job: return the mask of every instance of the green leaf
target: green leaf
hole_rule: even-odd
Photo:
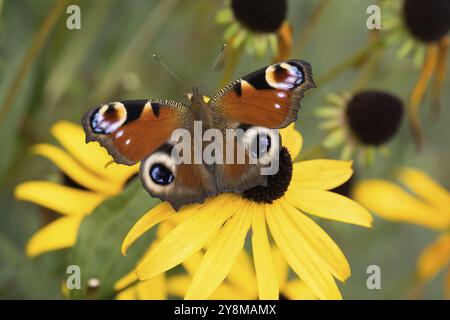
[[[120,195],[106,201],[96,208],[94,212],[82,221],[76,245],[72,249],[69,265],[79,265],[81,273],[81,290],[74,289],[70,291],[71,298],[94,299],[112,299],[115,294],[113,287],[117,281],[132,270],[138,260],[144,253],[150,244],[153,233],[148,234],[140,238],[126,256],[121,255],[120,250],[122,242],[128,232],[138,219],[159,202],[159,200],[151,198],[136,178]],[[96,290],[88,289],[87,284],[90,278],[100,280],[100,285]]]

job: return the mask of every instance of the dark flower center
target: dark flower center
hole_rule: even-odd
[[[293,169],[292,159],[286,147],[282,147],[280,151],[279,158],[279,169],[277,173],[273,175],[267,177],[268,186],[258,186],[248,189],[242,193],[242,197],[249,200],[259,203],[271,203],[276,200],[282,197],[285,193],[291,181]]]
[[[433,42],[439,39],[447,33],[450,29],[450,0],[405,0],[403,8],[403,13],[406,25],[413,36],[425,42]]]
[[[360,142],[366,145],[372,145],[377,146],[385,143],[395,135],[400,125],[403,114],[403,103],[397,97],[385,92],[372,90],[370,91],[365,91],[355,94],[347,106],[346,111],[346,115],[349,126]]]
[[[287,5],[286,0],[232,0],[231,5],[235,19],[250,30],[255,32],[270,33],[277,31],[286,18],[287,10]]]

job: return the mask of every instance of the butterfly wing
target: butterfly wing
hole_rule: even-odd
[[[300,101],[303,97],[304,91],[315,87],[311,67],[309,63],[301,60],[288,60],[283,62],[271,65],[260,69],[243,77],[227,86],[216,94],[210,101],[211,108],[229,122],[250,125],[260,126],[270,128],[283,128],[296,120],[298,111],[300,107]]]
[[[170,139],[175,129],[185,128],[188,132],[192,132],[193,117],[189,106],[171,100],[133,100],[105,104],[93,109],[83,117],[82,122],[86,135],[86,142],[97,141],[108,150],[115,162],[130,165],[141,162],[140,171],[140,177],[144,186],[151,195],[170,202],[176,210],[184,204],[203,201],[207,196],[215,193],[216,187],[214,177],[203,164],[177,163],[170,154],[175,142]]]
[[[265,132],[272,141],[271,149],[266,156],[266,162],[278,168],[278,153],[281,143],[278,133],[266,128],[276,129],[285,127],[296,120],[301,101],[305,90],[315,87],[310,64],[300,60],[289,60],[262,68],[241,78],[222,89],[211,99],[209,103],[214,115],[215,126],[222,126],[222,130],[229,128],[243,128]],[[264,166],[258,158],[257,164],[233,164],[225,163],[215,165],[215,174],[219,191],[242,191],[257,185],[265,185],[267,176],[261,173]],[[248,136],[254,139],[258,138],[254,134]],[[272,168],[265,173],[273,172]],[[239,144],[244,142],[235,141]],[[248,151],[246,157],[250,156]]]

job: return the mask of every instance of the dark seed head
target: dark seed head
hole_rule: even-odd
[[[450,29],[450,0],[405,0],[403,10],[405,22],[409,30],[414,37],[425,42],[432,42],[436,41],[446,34]]]
[[[285,193],[291,181],[293,168],[292,160],[288,150],[283,146],[280,151],[279,158],[279,168],[278,172],[274,175],[268,176],[267,178],[268,186],[258,186],[251,188],[247,190],[242,193],[243,198],[259,203],[271,203],[276,200],[282,197]]]
[[[365,91],[355,94],[347,106],[346,111],[346,115],[349,126],[354,134],[362,144],[377,146],[385,143],[395,135],[400,125],[403,114],[403,103],[397,97],[385,92],[372,90],[370,91]]]
[[[286,0],[232,0],[231,5],[235,18],[243,25],[252,31],[256,32],[269,33],[276,32],[286,18],[287,10],[287,4]]]

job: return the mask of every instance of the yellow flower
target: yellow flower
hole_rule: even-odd
[[[381,2],[383,15],[383,31],[386,31],[386,44],[401,44],[397,52],[397,57],[401,59],[411,54],[414,56],[414,62],[416,66],[421,66],[420,76],[411,94],[409,110],[409,121],[418,147],[422,146],[422,130],[418,114],[420,105],[431,78],[435,75],[435,80],[432,89],[432,102],[437,112],[440,105],[440,97],[446,76],[448,47],[450,43],[448,32],[450,28],[450,8],[447,0],[406,0],[402,1],[394,0],[385,0]]]
[[[286,0],[230,0],[228,7],[219,11],[216,17],[216,22],[220,24],[227,24],[228,26],[224,34],[224,39],[228,44],[231,49],[236,51],[244,47],[246,52],[259,58],[265,55],[270,48],[274,61],[281,61],[289,58],[292,45],[292,28],[286,20],[287,10],[287,4]]]
[[[328,133],[322,144],[325,149],[334,149],[341,148],[341,159],[350,159],[355,155],[365,163],[371,164],[374,159],[375,151],[379,150],[384,154],[388,153],[386,145],[394,136],[397,132],[403,117],[403,103],[395,96],[387,92],[376,90],[365,90],[354,93],[346,92],[339,95],[334,93],[326,95],[326,101],[327,105],[317,108],[316,114],[322,121],[319,127]]]
[[[278,249],[282,253],[288,264],[298,276],[314,293],[319,299],[341,299],[341,295],[335,282],[334,278],[344,282],[350,275],[350,270],[347,260],[337,245],[316,223],[303,212],[324,218],[370,227],[372,219],[370,214],[355,202],[343,196],[327,191],[340,185],[352,176],[352,161],[316,160],[299,162],[292,165],[291,158],[296,158],[300,151],[303,137],[292,126],[281,131],[283,144],[288,148],[289,152],[284,149],[280,152],[280,171],[274,176],[269,176],[269,187],[256,187],[239,194],[224,194],[210,198],[202,204],[185,206],[177,214],[168,204],[163,202],[148,212],[135,224],[126,237],[122,245],[123,255],[133,242],[152,227],[170,219],[178,218],[180,222],[152,248],[148,252],[137,265],[136,274],[140,280],[150,279],[176,266],[201,251],[205,252],[196,270],[184,299],[205,299],[211,296],[229,274],[244,245],[247,234],[252,229],[251,236],[258,297],[262,299],[279,299],[280,285],[274,258],[272,257],[267,225]],[[245,284],[249,280],[244,277],[240,281]]]
[[[387,220],[398,222],[406,222],[416,224],[442,232],[441,236],[433,243],[424,249],[417,263],[417,272],[420,282],[427,282],[450,263],[450,193],[426,174],[413,168],[403,168],[398,175],[400,182],[413,193],[407,192],[401,187],[391,182],[380,180],[368,180],[361,182],[355,187],[354,196],[355,200]],[[446,283],[446,294],[450,299],[450,268],[447,268]]]
[[[135,269],[118,281],[115,286],[115,290],[119,292],[115,299],[124,300],[163,300],[171,296],[182,298],[186,295],[193,277],[201,262],[204,255],[200,250],[181,263],[187,273],[181,273],[169,275],[161,273],[152,278],[143,281],[139,281]],[[244,248],[237,257],[229,273],[226,278],[212,294],[207,299],[220,300],[254,300],[258,299],[258,289],[256,283],[256,274],[251,262],[251,259]],[[288,276],[289,268],[281,252],[274,246],[272,246],[271,252],[278,280],[281,299],[298,300],[312,300],[317,298],[313,291],[302,282],[299,278],[288,280]],[[154,241],[147,252],[142,259],[155,247],[158,242],[166,236],[185,218],[176,216],[162,222],[157,232],[157,240]]]
[[[132,272],[123,278],[116,284],[115,289],[120,291],[116,298],[120,300],[162,300],[166,299],[170,296],[181,298],[185,296],[191,283],[196,270],[200,264],[203,257],[202,253],[198,252],[183,262],[184,269],[188,272],[169,275],[162,273],[150,279],[139,282],[136,273]],[[238,256],[225,280],[219,286],[208,298],[215,300],[254,300],[258,299],[258,292],[256,284],[256,274],[252,265],[250,257],[244,249]],[[280,292],[280,299],[297,300],[314,300],[318,298],[311,289],[306,286],[299,278],[288,280],[288,266],[282,255],[276,247],[272,247],[272,254],[279,282]]]
[[[27,255],[32,257],[50,251],[70,247],[75,244],[79,227],[83,218],[90,213],[103,201],[107,198],[118,194],[123,188],[127,180],[138,171],[137,165],[130,167],[111,163],[112,159],[103,148],[96,144],[86,144],[84,132],[81,127],[69,122],[61,121],[52,126],[51,132],[64,149],[48,144],[39,144],[32,147],[33,153],[45,157],[55,164],[75,187],[65,185],[60,183],[49,181],[30,181],[19,184],[15,190],[15,197],[20,200],[26,200],[51,210],[63,216],[45,226],[32,236],[28,242],[26,248]]]

